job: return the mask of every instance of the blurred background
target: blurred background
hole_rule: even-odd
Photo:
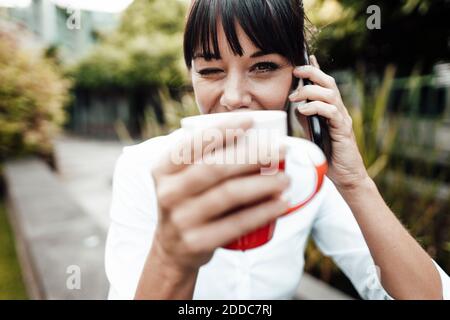
[[[197,112],[182,56],[182,34],[187,0],[73,0],[0,0],[0,299],[71,298],[105,298],[107,289],[103,265],[104,240],[108,224],[108,213],[114,164],[123,147],[169,132],[179,127],[179,119]],[[368,1],[364,0],[304,0],[305,10],[310,22],[307,33],[312,50],[324,70],[335,78],[354,121],[354,128],[365,163],[389,206],[411,233],[446,272],[450,274],[450,22],[450,0],[434,0]],[[323,256],[311,241],[306,253],[306,272],[349,297],[358,298],[350,283],[329,258]],[[370,5],[378,5],[380,28],[370,28],[367,20],[376,12],[367,10]],[[68,266],[80,266],[82,277],[81,289],[77,287],[76,270]],[[62,233],[61,224],[69,228]]]

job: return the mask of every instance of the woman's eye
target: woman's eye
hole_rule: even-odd
[[[263,73],[276,70],[280,67],[275,63],[271,62],[260,62],[262,63],[258,63],[252,67],[252,71],[254,71],[258,73]]]
[[[265,73],[279,69],[280,66],[278,64],[271,62],[261,62],[256,64],[251,67],[250,71],[253,72],[260,74]],[[204,68],[206,69],[202,69],[197,72],[200,76],[206,77],[211,76],[216,76],[223,72],[223,70],[222,69],[214,68]]]
[[[205,76],[217,74],[221,72],[223,70],[218,69],[214,69],[210,68],[208,69],[203,69],[198,71],[198,72],[201,76]]]

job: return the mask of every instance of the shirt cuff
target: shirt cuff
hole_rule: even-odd
[[[450,300],[450,278],[442,268],[432,259],[433,262],[439,274],[441,280],[442,288],[442,294],[443,300]],[[381,282],[379,285],[382,299],[387,300],[396,300],[391,296],[390,296],[386,290],[382,287]]]
[[[440,276],[442,287],[443,292],[442,293],[443,300],[450,300],[450,278],[434,260],[432,260]]]

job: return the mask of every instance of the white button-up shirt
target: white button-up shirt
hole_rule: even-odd
[[[378,280],[377,273],[374,263],[359,227],[350,209],[331,181],[326,179],[321,190],[309,204],[299,211],[278,219],[272,240],[260,247],[246,251],[238,251],[218,248],[209,262],[200,268],[194,292],[194,299],[288,299],[293,296],[303,273],[305,248],[310,234],[318,247],[325,255],[330,256],[351,281],[363,299],[391,299]],[[133,299],[142,270],[151,246],[154,233],[158,220],[158,205],[151,173],[151,167],[162,152],[173,144],[182,134],[181,129],[169,135],[151,139],[134,146],[125,147],[116,164],[113,183],[113,196],[110,212],[111,223],[107,239],[105,261],[106,273],[110,283],[109,299]],[[435,263],[441,277],[445,299],[450,299],[450,280],[447,274]]]

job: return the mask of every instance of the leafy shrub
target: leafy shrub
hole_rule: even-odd
[[[0,157],[0,161],[10,157],[31,153],[46,155],[51,154],[51,138],[58,130],[65,119],[65,114],[63,108],[68,99],[69,82],[63,79],[53,63],[36,54],[30,54],[19,47],[13,38],[5,34],[0,33]]]
[[[181,119],[190,116],[198,115],[199,111],[193,94],[191,91],[182,91],[176,96],[173,95],[167,87],[161,87],[158,91],[159,100],[158,101],[161,105],[161,109],[163,113],[164,123],[160,123],[157,119],[154,106],[148,106],[141,122],[141,126],[142,130],[141,135],[141,140],[146,140],[158,136],[169,134],[179,128]],[[122,121],[118,121],[115,125],[117,135],[124,143],[132,141],[132,138],[125,125]]]
[[[68,71],[74,76],[77,86],[88,88],[112,87],[133,88],[146,86],[159,87],[163,86],[180,87],[186,80],[186,74],[182,58],[183,17],[187,6],[178,0],[136,0],[126,11],[117,30],[103,39],[87,57]]]

